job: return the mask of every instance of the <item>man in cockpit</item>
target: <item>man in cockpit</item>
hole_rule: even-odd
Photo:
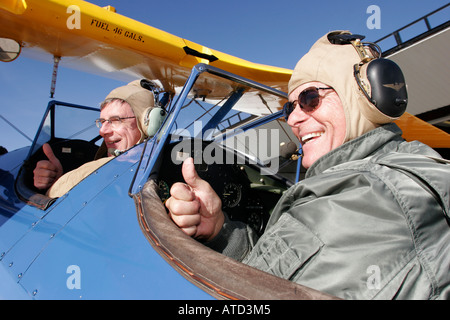
[[[34,170],[34,186],[41,190],[47,190],[46,194],[50,197],[60,197],[68,191],[88,175],[104,164],[112,159],[119,154],[127,150],[148,137],[148,115],[155,105],[155,99],[153,91],[148,89],[148,81],[144,79],[134,81],[124,86],[117,88],[110,92],[100,106],[100,118],[95,121],[99,129],[99,133],[104,140],[96,155],[94,160],[89,162],[70,172],[64,173],[61,163],[55,156],[49,144],[44,144],[43,150],[48,159],[39,161]]]
[[[407,142],[402,138],[402,131],[392,122],[406,110],[406,95],[404,77],[389,60],[373,57],[369,65],[364,54],[360,55],[358,37],[346,32],[333,32],[322,37],[298,63],[289,82],[289,102],[285,107],[285,119],[302,144],[303,154],[302,164],[307,168],[306,178],[286,191],[272,212],[267,228],[260,238],[245,224],[229,220],[222,210],[221,201],[209,184],[198,176],[191,158],[185,161],[182,170],[186,183],[173,184],[170,197],[165,203],[172,219],[186,234],[198,239],[214,250],[259,269],[323,292],[347,299],[450,299],[450,215],[449,211],[450,165],[431,148],[417,141]],[[382,101],[386,88],[395,88],[387,92],[395,97],[387,104]],[[364,67],[373,72],[372,78],[358,78]],[[381,94],[379,98],[374,99],[378,89]]]

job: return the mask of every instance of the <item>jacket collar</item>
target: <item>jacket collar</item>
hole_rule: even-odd
[[[359,160],[375,154],[385,149],[389,144],[389,142],[394,142],[396,143],[404,141],[401,137],[402,132],[396,124],[390,123],[377,128],[361,136],[346,143],[331,151],[317,160],[306,172],[306,178],[322,173],[329,168],[339,164],[355,160]]]

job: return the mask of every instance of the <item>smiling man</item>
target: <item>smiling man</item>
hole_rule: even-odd
[[[88,175],[110,160],[139,143],[148,137],[147,128],[147,121],[146,117],[155,106],[155,100],[153,92],[146,88],[148,81],[144,79],[134,81],[124,86],[117,88],[110,92],[100,106],[100,118],[95,121],[99,129],[99,133],[104,140],[94,160],[83,165],[76,169],[64,174],[60,161],[56,158],[49,144],[44,144],[43,151],[49,160],[42,160],[38,162],[34,171],[34,183],[35,187],[41,190],[47,190],[46,194],[50,197],[60,197],[77,184]]]
[[[313,81],[301,85],[292,92],[293,101],[290,105],[285,107],[291,109],[287,116],[287,122],[290,126],[293,132],[301,142],[304,155],[302,159],[302,164],[305,168],[309,168],[317,159],[339,146],[344,142],[346,130],[346,124],[344,110],[341,102],[335,90],[320,82]],[[300,104],[318,104],[315,108],[308,111],[297,112],[303,108],[298,107]]]
[[[399,67],[389,60],[380,58],[371,45],[361,47],[361,37],[344,31],[330,32],[317,41],[310,50],[298,63],[289,82],[289,101],[284,108],[285,118],[302,145],[303,153],[302,163],[307,169],[306,178],[286,191],[274,209],[264,233],[259,239],[249,226],[228,219],[221,209],[221,202],[208,183],[198,177],[191,159],[184,162],[182,170],[186,183],[175,184],[166,205],[174,222],[187,234],[203,241],[210,248],[266,272],[345,299],[450,299],[450,241],[449,214],[450,166],[432,149],[418,141],[407,142],[403,139],[401,130],[393,123],[406,109],[406,91],[403,76]],[[404,84],[393,89],[393,83]]]
[[[124,100],[118,99],[113,99],[102,107],[100,117],[96,122],[99,129],[99,133],[103,138],[108,151],[108,156],[113,156],[116,150],[122,151],[130,148],[136,144],[141,138],[141,133],[138,128],[136,117],[129,103]]]

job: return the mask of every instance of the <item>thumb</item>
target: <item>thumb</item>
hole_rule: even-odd
[[[192,157],[188,157],[183,163],[182,170],[182,174],[185,181],[189,186],[195,189],[200,188],[207,182],[202,179],[201,179],[195,169],[194,161]]]
[[[55,166],[58,172],[58,174],[62,175],[63,171],[62,165],[61,164],[58,158],[55,156],[51,147],[48,143],[45,143],[43,146],[43,151],[44,153],[52,164]]]

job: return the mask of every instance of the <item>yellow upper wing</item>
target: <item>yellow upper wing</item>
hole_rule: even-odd
[[[0,37],[10,38],[19,41],[27,49],[39,49],[52,56],[63,57],[60,63],[70,64],[79,69],[99,72],[114,77],[119,74],[129,75],[130,78],[143,77],[154,79],[165,80],[164,86],[174,87],[183,85],[193,66],[199,63],[210,63],[217,67],[239,75],[286,91],[286,86],[292,71],[291,70],[253,63],[205,47],[115,13],[112,7],[102,8],[84,1],[76,0],[0,0]]]

